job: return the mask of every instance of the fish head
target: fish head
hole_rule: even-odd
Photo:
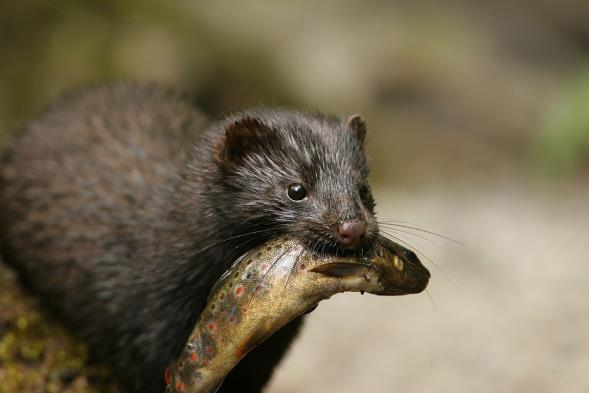
[[[388,239],[380,237],[379,241],[379,245],[375,247],[373,255],[367,259],[369,263],[375,271],[381,288],[369,292],[379,295],[402,295],[422,292],[427,287],[430,277],[430,272],[423,265],[417,256],[414,252]]]
[[[349,290],[367,292],[372,294],[389,296],[410,294],[422,292],[428,285],[430,273],[421,263],[418,257],[412,251],[384,238],[380,238],[378,242],[373,248],[371,252],[363,257],[349,258],[328,258],[325,263],[321,263],[310,271],[340,280],[342,283],[346,283]]]

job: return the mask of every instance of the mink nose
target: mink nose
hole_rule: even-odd
[[[353,247],[357,246],[361,243],[362,239],[366,232],[366,223],[361,221],[355,221],[351,222],[345,222],[339,225],[338,232],[340,242],[343,246],[348,247]]]

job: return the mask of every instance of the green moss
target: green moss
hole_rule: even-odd
[[[0,330],[0,393],[49,393],[54,392],[83,393],[117,393],[115,385],[110,381],[108,370],[89,364],[86,347],[82,343],[72,336],[56,321],[44,313],[39,303],[23,292],[19,287],[13,274],[0,263]],[[104,381],[100,386],[90,384],[91,381]]]

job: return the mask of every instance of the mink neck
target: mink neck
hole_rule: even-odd
[[[212,170],[213,166],[209,160],[199,161],[193,158],[170,184],[156,217],[147,217],[145,227],[150,229],[150,236],[145,237],[144,249],[148,251],[151,263],[146,267],[150,270],[146,275],[153,278],[145,289],[148,295],[155,294],[160,297],[152,300],[168,310],[172,303],[180,316],[184,315],[181,309],[189,309],[191,315],[198,315],[206,305],[206,299],[211,288],[224,271],[242,254],[266,241],[268,237],[264,233],[246,234],[260,229],[232,220],[233,201],[218,183],[219,175]]]
[[[150,336],[159,338],[153,344],[153,353],[160,353],[161,359],[157,361],[164,365],[178,355],[206,304],[207,297],[213,285],[222,274],[241,254],[265,241],[262,237],[249,240],[239,234],[245,230],[234,222],[226,222],[227,215],[219,215],[223,208],[223,200],[218,200],[218,195],[208,191],[216,187],[206,176],[206,162],[199,168],[189,165],[165,187],[156,199],[158,207],[146,210],[138,227],[133,228],[129,244],[137,245],[125,251],[134,259],[133,269],[122,271],[130,285],[121,296],[128,297],[131,289],[137,306],[145,320],[153,321],[148,326]],[[137,326],[138,331],[144,331],[146,326]]]

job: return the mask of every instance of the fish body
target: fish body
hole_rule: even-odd
[[[397,295],[421,292],[426,286],[429,279],[429,273],[411,252],[383,238],[371,254],[364,257],[347,257],[321,256],[305,247],[298,240],[287,238],[277,238],[247,253],[237,260],[213,288],[206,307],[202,313],[181,355],[166,371],[167,393],[199,393],[214,392],[231,369],[249,352],[279,329],[295,318],[311,310],[321,301],[341,292],[356,291],[385,295]]]

